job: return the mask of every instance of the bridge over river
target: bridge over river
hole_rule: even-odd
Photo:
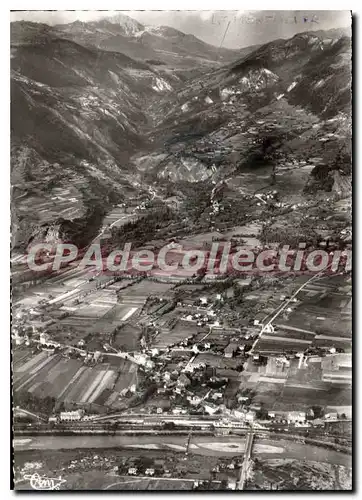
[[[104,449],[117,448],[123,448],[138,450],[171,450],[193,454],[213,456],[244,456],[245,469],[241,471],[238,487],[244,487],[246,475],[251,457],[256,457],[260,459],[288,458],[303,461],[311,461],[351,467],[352,461],[351,455],[325,447],[307,443],[304,444],[295,440],[289,440],[271,433],[268,437],[262,438],[256,435],[252,431],[246,436],[210,436],[193,434],[188,443],[189,436],[173,435],[157,435],[156,431],[151,435],[96,435],[66,436],[14,435],[14,448],[16,453],[32,450],[64,450],[88,448]]]

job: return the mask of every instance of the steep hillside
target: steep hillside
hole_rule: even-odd
[[[86,48],[71,41],[57,38],[47,29],[40,25],[38,33],[31,23],[16,23],[11,54],[11,115],[13,204],[15,208],[13,219],[15,227],[13,232],[15,246],[26,246],[29,239],[43,224],[47,225],[60,217],[69,220],[91,216],[123,198],[128,190],[134,191],[134,175],[129,175],[129,156],[143,146],[142,128],[147,126],[149,119],[147,108],[153,99],[158,99],[161,93],[171,89],[172,80],[167,81],[145,64],[137,62],[122,54],[102,51],[95,48]],[[98,232],[95,224],[93,230]]]
[[[219,169],[212,169],[211,165],[239,169],[252,165],[265,164],[262,150],[257,163],[255,153],[266,138],[270,144],[269,149],[277,151],[283,158],[306,160],[320,156],[323,163],[340,148],[350,134],[349,122],[350,118],[351,80],[350,62],[351,46],[350,39],[346,37],[325,42],[325,38],[311,33],[301,33],[289,40],[278,40],[265,45],[235,63],[196,79],[163,102],[155,112],[159,118],[157,126],[151,133],[167,157],[160,166],[155,165],[154,171],[167,176],[174,171],[174,180],[182,178],[183,163],[193,157],[193,167],[186,170],[189,179],[191,170],[195,172],[195,180],[199,180],[200,170],[208,177],[221,175]]]
[[[278,40],[265,45],[238,61],[194,80],[154,107],[155,125],[149,135],[155,150],[148,154],[136,154],[132,159],[151,184],[168,196],[179,199],[180,220],[187,220],[188,230],[195,232],[218,231],[257,220],[265,225],[275,221],[270,234],[274,237],[278,230],[273,227],[288,227],[295,240],[305,237],[317,241],[321,230],[339,237],[333,221],[338,219],[341,225],[350,223],[346,214],[334,219],[333,199],[349,199],[351,191],[351,80],[350,67],[351,43],[348,37],[337,38],[330,41],[330,34],[317,36],[313,33],[304,33],[287,40]],[[319,222],[318,210],[320,206],[324,206],[330,222]],[[256,195],[271,192],[279,201],[260,200]],[[222,198],[215,200],[214,193],[221,188]]]
[[[220,66],[219,56],[211,46],[171,28],[149,28],[120,19],[118,23],[106,20],[93,23],[65,25],[54,28],[30,23],[13,23],[12,66],[12,175],[14,207],[15,245],[25,247],[31,238],[63,238],[85,245],[98,231],[104,212],[112,205],[150,190],[163,200],[173,196],[181,208],[178,214],[181,220],[194,220],[197,227],[210,229],[228,222],[244,222],[252,213],[268,219],[269,214],[258,207],[254,194],[272,186],[280,192],[281,202],[293,206],[309,200],[315,201],[323,190],[340,197],[349,196],[351,168],[350,39],[339,32],[300,33],[289,40],[277,40],[240,54],[236,61]],[[191,79],[189,70],[161,64],[160,53],[172,53],[172,59],[186,53],[195,69],[201,56],[208,64],[214,56],[214,68]],[[138,46],[136,59],[118,51],[95,48],[118,38],[123,48]],[[143,49],[157,52],[157,59],[149,64],[139,55]],[[214,200],[215,189],[223,194],[220,200]],[[83,45],[69,39],[79,39],[81,32]],[[59,38],[60,29],[67,38]]]

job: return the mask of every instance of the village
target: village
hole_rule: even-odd
[[[82,325],[71,334],[58,327],[59,312],[69,321],[67,306],[59,308],[54,305],[19,310],[15,313],[13,333],[14,343],[15,397],[25,391],[36,399],[54,398],[53,409],[64,408],[59,415],[80,410],[93,415],[111,416],[113,411],[149,415],[203,415],[216,416],[248,424],[257,420],[308,427],[314,415],[318,425],[323,421],[351,418],[350,398],[351,392],[351,333],[348,321],[351,305],[349,280],[342,276],[318,280],[310,284],[304,276],[298,278],[303,288],[295,299],[290,299],[296,287],[296,279],[274,280],[274,289],[269,282],[252,286],[250,280],[240,280],[236,283],[215,283],[207,285],[195,283],[173,285],[151,282],[152,296],[147,294],[147,280],[121,281],[91,292],[93,299],[89,323],[94,328],[92,334],[81,316]],[[334,297],[335,315],[325,307],[326,297]],[[97,303],[102,315],[94,318]],[[280,310],[280,314],[270,323],[273,312]],[[91,309],[83,307],[83,316]],[[241,292],[243,299],[241,306],[238,297]],[[329,401],[333,391],[333,408]]]

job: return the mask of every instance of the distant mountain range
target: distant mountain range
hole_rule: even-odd
[[[174,28],[166,26],[155,27],[151,26],[145,26],[123,14],[118,14],[95,22],[87,23],[76,22],[69,24],[55,26],[65,37],[69,37],[80,44],[90,44],[105,50],[119,51],[133,58],[157,64],[166,64],[172,67],[188,68],[194,66],[196,61],[202,65],[217,61],[224,63],[238,57],[238,51],[227,49],[219,49],[200,40],[193,35],[186,34]]]
[[[115,16],[92,22],[85,22],[77,21],[68,24],[56,25],[52,27],[43,24],[18,22],[12,24],[12,43],[38,43],[41,39],[45,40],[48,36],[56,36],[68,39],[85,46],[91,46],[110,51],[117,51],[137,60],[146,61],[152,65],[166,65],[172,68],[195,68],[196,65],[209,67],[217,62],[222,63],[233,60],[240,55],[240,51],[215,47],[200,40],[194,36],[166,26],[157,27],[145,26],[125,15],[119,14]],[[251,50],[246,49],[245,53]]]

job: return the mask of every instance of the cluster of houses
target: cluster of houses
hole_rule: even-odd
[[[134,476],[138,475],[138,467],[136,467],[132,466],[134,467],[129,467],[127,472],[129,476]],[[143,473],[147,476],[149,476],[151,477],[155,475],[155,469],[153,468],[146,468],[145,472]]]
[[[60,415],[53,415],[49,417],[48,421],[49,423],[53,423],[66,422],[64,423],[72,422],[89,421],[93,419],[96,415],[88,415],[86,414],[84,409],[76,409],[78,410],[68,411],[63,411],[58,414]]]
[[[123,463],[122,468],[125,468],[125,473],[130,476],[145,476],[152,477],[154,476],[166,478],[176,477],[186,474],[190,468],[185,464],[177,462],[179,461],[173,457],[169,457],[167,458],[154,458],[151,463],[148,461],[147,465],[142,463],[142,459],[135,458],[127,459]]]

